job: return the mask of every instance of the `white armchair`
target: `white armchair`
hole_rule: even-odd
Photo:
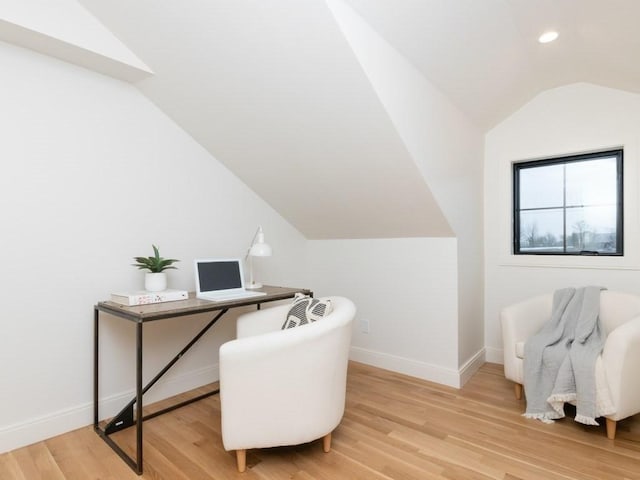
[[[600,322],[607,336],[603,351],[596,363],[597,402],[602,405],[607,403],[614,413],[605,415],[608,438],[615,439],[616,422],[640,412],[640,378],[637,371],[640,360],[640,296],[605,290],[600,295]],[[552,294],[535,297],[504,308],[501,312],[505,377],[515,383],[515,394],[519,400],[522,395],[524,344],[527,339],[538,331],[551,316]]]
[[[226,450],[236,450],[238,469],[241,473],[246,467],[246,449],[262,448],[306,443],[322,437],[324,452],[330,451],[331,433],[339,424],[344,412],[347,368],[353,318],[356,310],[352,301],[342,297],[325,297],[332,302],[333,310],[325,317],[313,323],[284,330],[280,330],[291,305],[283,305],[256,311],[240,316],[237,323],[237,339],[220,346],[220,390],[223,444]]]

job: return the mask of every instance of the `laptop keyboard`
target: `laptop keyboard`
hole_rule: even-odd
[[[225,301],[252,297],[265,295],[265,292],[254,292],[247,291],[243,292],[230,293],[223,295],[213,295],[201,294],[198,298],[211,301]]]

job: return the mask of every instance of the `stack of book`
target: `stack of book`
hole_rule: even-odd
[[[141,291],[137,292],[113,293],[111,295],[111,301],[122,305],[129,306],[143,305],[182,300],[186,300],[188,297],[188,292],[183,290],[166,289],[166,290],[157,292]]]

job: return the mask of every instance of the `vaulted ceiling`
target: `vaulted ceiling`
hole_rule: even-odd
[[[489,129],[542,91],[569,83],[584,82],[640,93],[640,31],[637,26],[640,15],[640,1],[634,0],[398,0],[345,0],[391,43],[421,70],[423,74],[484,129]],[[536,39],[549,29],[559,32],[558,41],[541,45]]]
[[[135,84],[144,94],[309,238],[362,238],[454,235],[426,180],[411,157],[324,0],[186,0],[162,3],[155,0],[78,0],[155,73]],[[580,80],[640,93],[640,38],[636,24],[640,14],[640,0],[343,0],[450,99],[482,131],[488,130],[541,91]],[[541,46],[535,39],[550,27],[561,32],[557,42]]]

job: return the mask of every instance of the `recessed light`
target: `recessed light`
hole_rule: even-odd
[[[557,39],[559,35],[558,32],[554,31],[549,31],[544,33],[537,39],[541,43],[548,43],[553,41]]]

